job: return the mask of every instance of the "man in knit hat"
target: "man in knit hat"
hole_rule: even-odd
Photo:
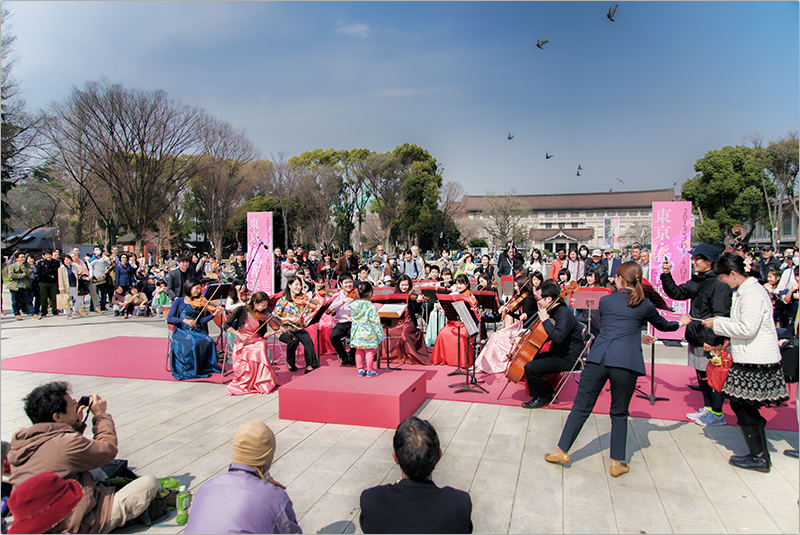
[[[233,439],[231,464],[226,472],[211,479],[202,485],[193,500],[188,521],[183,533],[303,533],[297,521],[291,500],[282,485],[274,480],[269,474],[275,450],[275,435],[262,421],[254,421],[238,428]]]

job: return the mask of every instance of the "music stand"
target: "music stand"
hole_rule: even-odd
[[[213,300],[219,298],[227,298],[228,295],[232,286],[232,283],[219,283],[215,284],[211,284],[207,285],[202,295],[209,300]]]
[[[488,393],[488,391],[479,385],[474,373],[474,360],[477,355],[473,355],[473,369],[470,375],[468,362],[469,358],[469,349],[467,349],[466,364],[462,371],[461,366],[461,353],[460,332],[462,324],[467,331],[467,346],[470,345],[470,338],[479,336],[480,330],[480,320],[476,317],[472,308],[465,297],[457,295],[440,295],[439,301],[448,320],[457,322],[458,351],[457,364],[457,369],[447,374],[449,376],[463,374],[466,379],[462,382],[449,385],[450,388],[459,387],[454,393],[459,393],[463,392]]]
[[[486,291],[475,291],[471,293],[476,299],[480,308],[491,313],[495,324],[498,317],[500,304],[496,291]]]
[[[591,310],[599,310],[599,301],[603,296],[611,294],[611,289],[602,287],[587,287],[580,288],[573,293],[570,299],[570,308],[577,309],[588,310],[588,332],[591,333]]]
[[[384,331],[385,337],[383,343],[385,343],[386,370],[398,370],[401,368],[392,368],[390,365],[389,355],[390,351],[389,342],[389,335],[388,330],[398,321],[402,314],[396,318],[381,315],[379,308],[379,315]],[[408,300],[408,294],[395,293],[377,296],[373,294],[371,300],[374,303],[389,304],[407,304]],[[380,354],[376,360],[377,368],[380,369]]]
[[[639,392],[636,397],[649,400],[651,405],[654,405],[656,401],[669,400],[669,398],[663,397],[657,397],[655,394],[655,341],[651,345],[651,391],[648,395],[637,386],[635,387],[635,391]],[[659,309],[672,312],[672,309],[658,292],[647,279],[643,278],[641,282],[644,290],[645,296]],[[655,330],[653,326],[648,323],[648,334],[653,335]]]

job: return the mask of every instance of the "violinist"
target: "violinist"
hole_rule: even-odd
[[[287,283],[284,294],[276,303],[273,313],[281,319],[286,330],[280,336],[279,340],[287,345],[286,352],[287,368],[293,372],[298,370],[295,364],[295,351],[300,343],[304,348],[304,357],[306,368],[304,373],[309,373],[320,366],[311,338],[305,328],[305,323],[308,317],[313,315],[313,308],[303,303],[309,299],[306,295],[303,300],[302,288],[303,284],[300,278],[293,275],[287,278]]]
[[[388,329],[389,360],[394,363],[424,364],[430,364],[428,353],[425,343],[424,334],[417,326],[417,316],[421,311],[421,303],[425,296],[410,294],[414,283],[408,275],[402,274],[398,278],[395,288],[396,294],[408,294],[407,305],[396,325]]]
[[[233,282],[230,288],[225,304],[225,310],[230,313],[234,311],[237,308],[246,305],[246,287],[244,279],[237,278]]]
[[[271,314],[266,312],[269,302],[268,294],[259,291],[252,295],[245,306],[237,307],[222,326],[223,330],[235,336],[234,350],[232,355],[233,369],[233,378],[226,388],[231,395],[255,393],[269,393],[279,386],[276,376],[270,362],[265,335],[269,334],[273,335],[281,330],[273,330],[277,323],[270,324]]]
[[[339,277],[339,286],[341,289],[334,297],[328,309],[334,312],[335,325],[331,331],[330,338],[331,344],[336,352],[341,366],[355,366],[355,348],[350,348],[349,352],[345,350],[343,339],[350,336],[351,328],[350,310],[349,305],[357,297],[354,288],[354,282],[351,272],[345,271]]]
[[[446,364],[452,366],[459,366],[459,352],[463,360],[466,356],[467,368],[473,364],[474,357],[472,347],[468,345],[468,338],[467,330],[463,325],[459,328],[458,321],[450,321],[438,334],[430,360],[434,364]],[[456,276],[452,289],[451,295],[460,295],[466,297],[473,309],[477,308],[478,303],[476,298],[471,294],[469,278],[463,273]],[[458,349],[459,343],[461,347],[460,353]],[[475,315],[479,317],[477,310]]]
[[[316,323],[307,327],[306,329],[315,345],[316,353],[320,360],[323,355],[329,355],[334,353],[334,349],[331,343],[331,338],[332,330],[336,323],[333,313],[329,308]],[[327,283],[320,279],[314,281],[315,290],[312,298],[319,303],[325,303],[338,292],[327,289]]]
[[[208,334],[207,323],[222,312],[220,306],[201,297],[202,289],[201,281],[196,278],[189,278],[184,284],[182,290],[182,298],[174,299],[167,318],[168,323],[174,325],[170,348],[170,365],[172,375],[179,380],[210,377],[212,372],[222,372],[217,363],[215,344]]]
[[[504,328],[508,327],[517,321],[523,321],[523,328],[527,328],[536,316],[537,306],[537,301],[534,293],[534,289],[530,279],[525,274],[517,274],[514,280],[514,293],[511,299],[505,305],[501,306],[499,310],[503,318],[503,324]]]
[[[551,340],[550,350],[538,354],[524,366],[525,375],[531,400],[522,404],[523,408],[538,408],[550,404],[554,397],[554,390],[544,374],[556,373],[571,370],[583,348],[582,325],[564,302],[559,299],[561,291],[555,281],[547,280],[534,292],[538,307],[538,321]]]

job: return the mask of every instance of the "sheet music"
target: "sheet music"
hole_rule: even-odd
[[[473,336],[478,333],[479,329],[472,316],[468,308],[467,302],[463,301],[452,301],[453,306],[458,313],[461,320],[467,330],[469,336]]]
[[[378,308],[378,312],[380,317],[394,318],[398,318],[402,315],[408,305],[400,303],[383,303]]]

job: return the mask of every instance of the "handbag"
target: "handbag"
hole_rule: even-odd
[[[793,337],[780,348],[781,360],[785,381],[787,383],[797,383],[798,379],[800,364],[800,353],[798,347],[798,337]]]
[[[732,357],[729,348],[729,341],[726,341],[718,355],[711,359],[707,365],[706,371],[707,381],[710,387],[716,391],[721,392],[727,379],[730,368],[732,364]]]
[[[78,279],[78,285],[77,292],[78,296],[84,296],[88,294],[89,294],[89,282],[86,280],[82,279]]]
[[[57,307],[60,310],[66,310],[72,308],[72,299],[70,295],[64,293],[60,293],[56,295]]]

